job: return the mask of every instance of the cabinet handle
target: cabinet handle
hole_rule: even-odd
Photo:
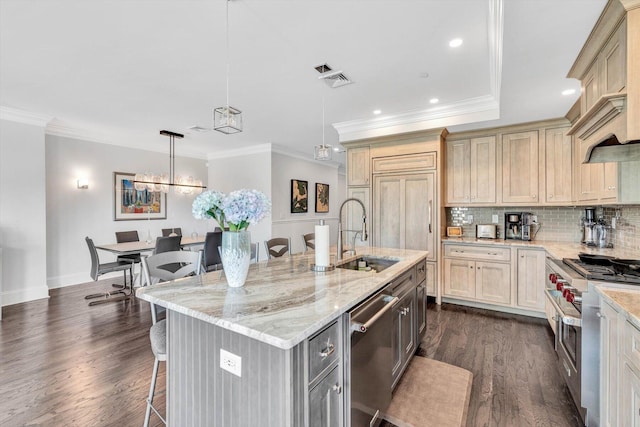
[[[330,343],[327,343],[327,347],[319,352],[321,358],[325,358],[329,356],[334,353],[335,349],[335,345]]]
[[[596,312],[596,316],[601,319],[606,319],[606,316],[599,312]]]
[[[532,198],[534,198],[535,200],[536,196],[535,193],[534,195],[533,193]]]
[[[341,394],[342,392],[342,386],[337,383],[332,386],[332,390],[336,392],[336,394]]]
[[[408,307],[405,307],[401,309],[401,314],[404,316],[408,315],[410,310]]]
[[[429,220],[428,227],[428,231],[431,235],[432,231],[432,200],[429,200],[428,205],[428,216]]]
[[[472,269],[475,267],[471,266],[468,268]]]
[[[486,253],[489,255],[493,256],[497,256],[499,254],[497,253]]]
[[[553,195],[551,194],[550,193],[549,198],[553,198]]]

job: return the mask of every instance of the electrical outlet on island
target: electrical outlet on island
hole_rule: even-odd
[[[225,370],[241,378],[241,357],[220,348],[220,367]]]

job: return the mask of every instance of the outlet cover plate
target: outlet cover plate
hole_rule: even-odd
[[[499,219],[498,214],[493,214],[492,217],[492,222],[493,224],[497,224],[499,223]]]
[[[225,370],[241,378],[241,357],[227,351],[223,349],[220,349],[220,367]]]

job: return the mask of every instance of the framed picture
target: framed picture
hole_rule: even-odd
[[[306,213],[308,210],[308,181],[296,180],[298,179],[291,179],[291,213]]]
[[[134,186],[134,180],[135,174],[122,172],[114,172],[114,221],[135,220],[162,219],[167,219],[166,194],[159,191],[151,191],[145,188],[144,190],[136,190]]]
[[[315,213],[329,213],[329,185],[321,183],[316,183],[316,190]]]

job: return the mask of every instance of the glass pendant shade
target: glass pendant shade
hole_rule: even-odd
[[[146,184],[138,181],[145,181],[145,175],[140,173],[136,173],[134,179],[134,186],[135,190],[140,191],[141,191],[145,190],[146,186]]]
[[[214,109],[214,130],[227,134],[237,133],[242,131],[242,112],[234,107],[228,106]]]
[[[322,144],[320,145],[315,146],[314,151],[314,159],[316,160],[320,160],[324,161],[327,160],[331,160],[333,151],[331,145]]]

